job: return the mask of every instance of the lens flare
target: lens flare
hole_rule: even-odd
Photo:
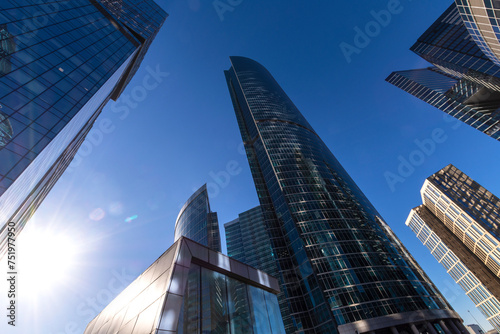
[[[99,208],[95,208],[89,215],[89,218],[94,221],[99,221],[103,219],[105,217],[106,213],[103,209]]]
[[[125,222],[129,223],[138,218],[138,215],[134,215],[125,219]]]

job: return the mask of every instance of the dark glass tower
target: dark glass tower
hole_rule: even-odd
[[[221,244],[217,213],[215,212],[211,212],[207,189],[205,184],[192,195],[186,202],[181,209],[176,220],[174,239],[176,241],[183,236],[188,238],[212,249],[218,252],[221,252]]]
[[[276,264],[273,258],[271,244],[265,228],[261,207],[259,206],[242,213],[238,215],[238,218],[228,223],[224,224],[227,244],[227,251],[229,256],[249,265],[265,272],[273,276],[278,276]]]
[[[253,176],[273,254],[279,273],[279,278],[293,326],[286,333],[381,333],[405,331],[415,333],[421,326],[421,332],[434,333],[444,327],[458,327],[466,333],[459,318],[357,186],[268,71],[255,61],[242,57],[230,57],[232,67],[225,73],[231,97]]]
[[[412,210],[406,222],[432,254],[446,269],[450,275],[464,290],[495,329],[500,330],[500,235],[499,231],[500,219],[500,199],[487,190],[453,165],[449,165],[428,178],[421,190],[422,200],[424,204]]]
[[[17,235],[69,164],[104,106],[111,99],[117,99],[138,68],[151,43],[168,15],[153,0],[87,0],[36,2],[25,0],[0,2],[0,257],[5,253],[6,222],[15,222]]]
[[[466,0],[457,0],[458,5],[452,4],[438,19],[417,41],[411,48],[413,52],[429,62],[435,66],[422,69],[393,72],[386,80],[390,83],[488,135],[495,139],[500,141],[500,61],[496,56],[498,39],[486,37],[485,32],[489,30],[500,33],[496,20],[483,18],[476,22],[479,18],[472,15],[470,7]],[[494,15],[490,7],[488,14]],[[482,30],[477,29],[478,24]],[[482,12],[487,13],[486,8]],[[495,36],[492,31],[491,36]]]
[[[265,272],[274,277],[279,277],[279,272],[273,256],[271,244],[265,225],[264,217],[260,205],[237,215],[238,218],[224,225],[228,256]],[[283,291],[278,294],[284,327],[289,331],[294,327]]]

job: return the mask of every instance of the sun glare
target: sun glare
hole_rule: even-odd
[[[17,248],[19,256],[18,258],[20,283],[24,292],[37,295],[43,293],[49,293],[61,285],[67,283],[69,279],[76,269],[76,263],[78,255],[78,248],[76,240],[68,234],[60,233],[48,230],[34,229],[29,229],[19,238],[19,242]]]

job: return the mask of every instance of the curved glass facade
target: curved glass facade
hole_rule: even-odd
[[[291,315],[291,322],[285,326],[288,333],[341,333],[347,324],[362,324],[366,327],[354,327],[358,332],[384,330],[392,325],[392,315],[406,313],[406,326],[410,322],[412,311],[424,310],[450,318],[458,317],[413,259],[400,243],[378,213],[264,66],[250,59],[242,57],[230,57],[232,66],[225,74],[259,198],[269,236],[288,310],[282,309],[282,315]],[[376,318],[385,320],[376,325]]]
[[[500,5],[497,1],[483,0],[472,1],[468,0],[455,0],[455,2],[467,29],[473,39],[485,55],[493,62],[500,67],[500,23]]]
[[[188,238],[212,249],[219,252],[221,251],[221,244],[217,213],[211,212],[210,207],[207,189],[205,184],[193,194],[183,206],[179,213],[176,221],[174,239],[176,241],[183,236]]]

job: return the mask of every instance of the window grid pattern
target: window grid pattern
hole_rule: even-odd
[[[22,230],[26,222],[57,180],[55,175],[51,175],[56,167],[59,177],[69,164],[88,133],[105,104],[109,99],[109,95],[133,56],[133,53],[129,58],[85,105],[47,146],[4,193],[0,198],[0,221],[5,222],[0,231],[0,256],[6,252],[7,237],[6,222],[14,222],[18,232]],[[43,189],[42,193],[38,192]]]
[[[281,285],[285,292],[296,331],[307,333],[331,332],[339,325],[396,313],[427,309],[443,309],[449,307],[429,280],[421,275],[421,270],[395,237],[376,211],[269,73],[260,65],[243,57],[231,57],[233,67],[226,74],[232,98],[264,216],[266,226],[280,273]],[[365,284],[361,285],[355,273],[376,267],[376,273],[387,272],[380,276],[370,276],[366,271]],[[348,269],[352,279],[335,280]],[[405,277],[401,283],[390,279],[391,275]]]
[[[419,207],[412,210],[408,218],[406,223],[416,235],[419,240],[430,250],[432,255],[440,262],[453,279],[465,292],[496,330],[500,330],[500,304],[497,298],[482,284],[480,280],[460,259],[436,233],[429,224],[432,218],[432,213],[425,214],[426,207]],[[441,224],[436,216],[436,224]]]
[[[429,88],[429,84],[425,84],[415,78],[421,78],[421,71],[433,71],[430,69],[423,69],[419,70],[414,70],[395,72],[390,75],[386,80],[390,83],[431,105],[486,134],[495,139],[500,141],[500,113],[495,113],[486,114],[472,107],[459,102],[446,94]]]
[[[435,66],[427,69],[394,72],[385,80],[407,92],[488,135],[497,140],[500,139],[500,66],[490,60],[490,54],[486,55],[475,41],[462,18],[458,5],[463,0],[456,0],[457,4],[453,3],[417,41],[410,49]],[[457,79],[457,84],[446,91],[449,86],[445,83],[448,77]],[[441,74],[441,78],[437,79],[431,71]]]
[[[131,77],[132,69],[137,68],[153,37],[139,42],[133,38],[134,32],[122,28],[115,17],[103,14],[104,9],[98,2],[85,0],[66,1],[6,0],[0,4],[0,211],[1,234],[7,221],[14,221],[21,229],[67,166],[102,109],[118,86],[123,89],[124,85],[121,81]],[[150,25],[158,29],[167,14],[160,10],[147,12],[148,17],[156,16]],[[145,14],[138,11],[134,14],[138,18]],[[135,0],[127,1],[133,8]],[[2,235],[0,246],[5,242]],[[0,248],[0,257],[4,250]]]
[[[449,165],[432,176],[425,182],[421,192],[423,202],[447,227],[451,231],[485,264],[494,275],[500,278],[500,241],[498,236],[500,219],[500,199],[480,185],[454,166]]]
[[[469,33],[476,43],[487,57],[496,64],[500,66],[500,62],[499,58],[500,52],[500,8],[496,1],[488,0],[484,1],[456,0],[455,2],[462,19]]]
[[[15,51],[10,54],[10,71],[0,74],[0,97],[1,111],[12,129],[11,140],[0,149],[0,195],[5,191],[46,146],[111,76],[136,48],[91,4],[84,0],[71,1],[32,5],[27,1],[16,1],[17,7],[3,8],[0,18],[0,24],[4,24],[16,46]],[[45,23],[40,28],[35,22]]]
[[[225,230],[228,255],[233,258],[265,272],[276,278],[279,274],[273,254],[273,250],[268,236],[261,207],[259,206],[239,214],[238,218],[224,225]],[[290,311],[282,311],[284,327],[289,329],[293,328],[293,324],[289,315]],[[278,295],[281,309],[287,310],[286,301],[282,290]]]

